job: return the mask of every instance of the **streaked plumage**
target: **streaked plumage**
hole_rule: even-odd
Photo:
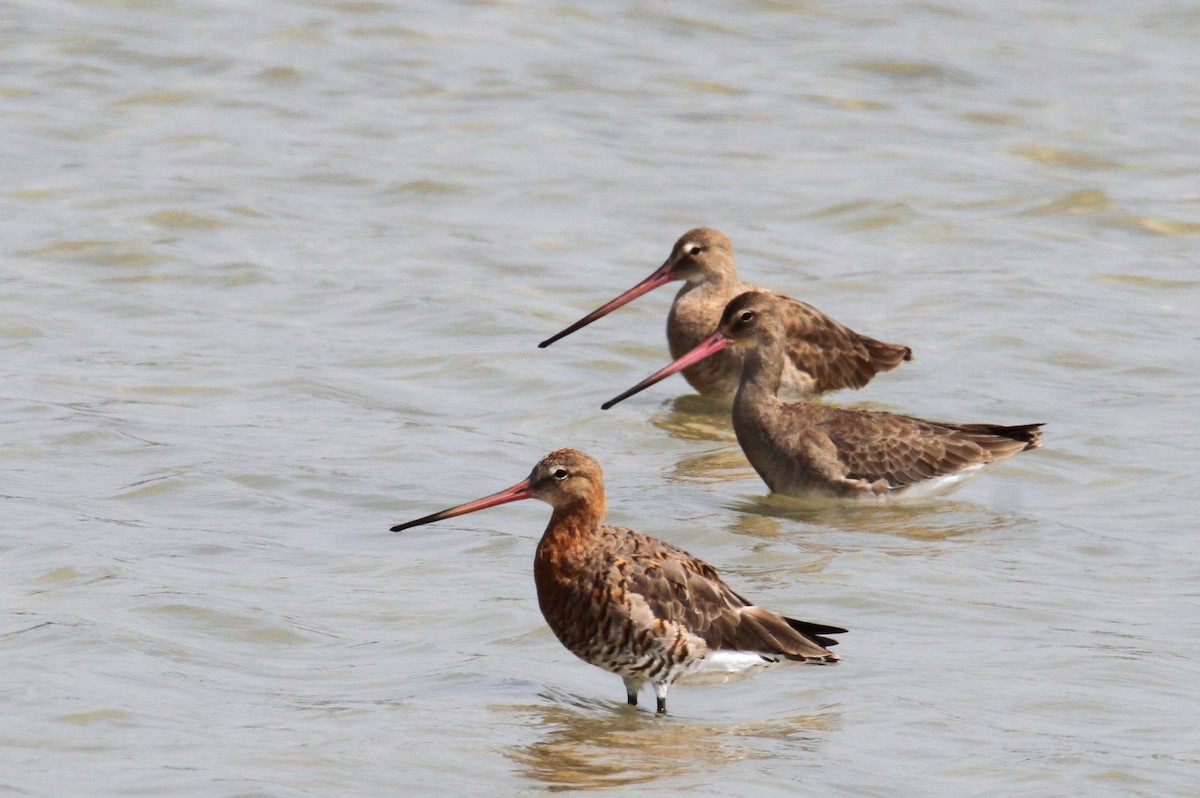
[[[831,664],[839,658],[827,648],[837,643],[824,635],[843,633],[843,629],[786,618],[752,604],[725,585],[714,568],[677,547],[626,528],[602,524],[607,509],[601,468],[593,458],[575,449],[559,449],[542,459],[523,482],[490,496],[391,528],[397,531],[512,501],[534,497],[553,505],[552,517],[535,551],[534,576],[540,608],[548,624],[563,645],[585,661],[619,675],[625,683],[628,703],[636,706],[639,689],[649,681],[656,693],[658,712],[665,712],[668,687],[681,677],[707,670],[732,672],[769,665],[783,659]]]
[[[687,281],[676,295],[667,322],[667,337],[672,358],[680,358],[712,332],[729,300],[742,293],[759,289],[738,279],[731,240],[724,233],[707,227],[689,230],[677,241],[668,260],[641,283],[539,345],[543,348],[658,286],[674,280]],[[882,342],[851,330],[807,303],[777,295],[781,301],[788,360],[780,383],[785,390],[796,395],[813,395],[844,388],[862,388],[879,372],[892,370],[913,356],[907,346]],[[683,370],[686,380],[702,394],[730,395],[736,390],[742,366],[742,352],[729,349]]]
[[[733,429],[748,460],[772,491],[788,495],[883,496],[948,488],[988,464],[1041,444],[1041,423],[1013,426],[935,422],[895,413],[834,407],[807,401],[784,403],[776,396],[784,369],[786,298],[766,292],[746,292],[729,303],[716,330],[689,353],[604,405],[605,409],[660,380],[727,347],[744,350],[745,362],[732,410]]]

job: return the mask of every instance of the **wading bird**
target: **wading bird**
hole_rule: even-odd
[[[733,674],[777,663],[780,659],[830,664],[839,658],[827,649],[838,642],[824,636],[843,633],[844,629],[787,618],[753,604],[725,585],[715,568],[666,542],[620,527],[603,524],[606,505],[602,468],[590,455],[570,448],[553,451],[536,464],[527,479],[498,493],[393,527],[396,532],[516,500],[536,498],[553,506],[552,517],[535,551],[534,576],[539,604],[547,623],[564,646],[583,660],[622,677],[629,705],[636,705],[638,692],[648,681],[655,689],[658,713],[666,712],[666,697],[671,684],[684,675]]]
[[[772,491],[791,496],[820,495],[872,497],[937,493],[948,490],[991,463],[1041,445],[1041,424],[1004,425],[941,423],[895,413],[834,407],[811,401],[784,403],[777,396],[786,361],[788,299],[764,292],[747,292],[733,299],[725,309],[718,327],[691,351],[602,406],[604,410],[671,375],[731,347],[744,351],[744,365],[732,409],[732,421],[738,442],[750,463]]]
[[[672,358],[679,358],[691,350],[715,328],[727,303],[742,292],[761,290],[738,279],[731,240],[724,234],[708,227],[690,230],[677,241],[668,259],[643,281],[555,335],[538,344],[542,349],[657,287],[677,279],[686,281],[674,299],[667,323],[667,337]],[[862,388],[879,372],[888,371],[913,358],[910,347],[882,342],[849,329],[809,304],[776,294],[784,333],[785,366],[781,374],[781,385],[790,395],[807,396],[844,388]],[[742,353],[731,348],[684,369],[684,377],[701,394],[733,395],[742,369]]]

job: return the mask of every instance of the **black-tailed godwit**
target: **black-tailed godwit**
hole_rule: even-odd
[[[718,327],[692,350],[632,388],[602,405],[606,409],[668,376],[730,348],[744,351],[743,371],[731,411],[736,437],[749,462],[772,491],[791,496],[819,495],[877,497],[946,491],[991,463],[1041,445],[1041,424],[1004,425],[941,423],[895,413],[835,407],[811,401],[785,403],[776,396],[786,367],[788,299],[766,292],[746,292],[733,299],[725,309]]]
[[[561,449],[544,456],[524,481],[490,496],[392,527],[399,531],[513,501],[536,498],[553,506],[553,514],[535,552],[534,575],[539,604],[547,623],[564,646],[585,661],[619,675],[624,681],[628,703],[636,706],[638,692],[648,681],[656,693],[658,713],[665,712],[668,689],[680,677],[704,672],[731,674],[786,660],[831,664],[839,658],[827,648],[837,643],[825,635],[844,633],[844,629],[787,618],[755,605],[725,585],[715,568],[677,547],[626,528],[603,524],[607,505],[601,467],[592,457],[575,449]]]
[[[668,259],[643,281],[560,332],[538,344],[543,348],[661,285],[680,279],[686,282],[674,299],[667,323],[667,338],[672,359],[682,357],[714,330],[728,301],[746,291],[762,290],[739,280],[731,240],[724,234],[708,227],[690,230],[677,241]],[[784,329],[786,359],[780,385],[791,395],[807,396],[845,388],[862,388],[879,372],[891,370],[913,357],[907,346],[882,342],[851,330],[807,303],[777,295]],[[736,389],[742,369],[742,352],[728,349],[683,369],[686,380],[701,394],[732,395]]]

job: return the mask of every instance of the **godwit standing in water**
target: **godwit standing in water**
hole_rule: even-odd
[[[1041,423],[1014,426],[940,423],[894,413],[833,407],[810,401],[783,403],[777,396],[785,361],[788,300],[767,292],[747,292],[735,298],[725,309],[717,329],[691,351],[601,407],[606,409],[668,376],[729,347],[745,350],[745,362],[732,410],[733,429],[748,460],[772,491],[788,495],[884,496],[907,492],[940,492],[993,462],[1041,445]]]
[[[759,289],[738,279],[731,240],[724,234],[708,227],[690,230],[677,241],[668,259],[646,279],[555,335],[541,342],[538,347],[545,347],[657,287],[677,279],[686,281],[674,299],[667,323],[667,337],[672,358],[678,358],[689,352],[715,328],[728,301],[744,292]],[[880,371],[889,371],[913,357],[909,347],[885,343],[853,331],[806,303],[778,295],[787,360],[779,383],[791,393],[804,396],[845,388],[862,388]],[[687,382],[701,394],[731,395],[735,390],[742,370],[742,353],[732,348],[683,369]]]
[[[606,501],[601,467],[592,457],[575,449],[560,449],[545,456],[522,482],[490,496],[392,527],[394,532],[521,499],[538,498],[554,507],[550,522],[537,547],[534,562],[534,576],[539,603],[545,619],[562,644],[581,659],[622,676],[629,704],[636,705],[639,689],[649,681],[657,697],[657,712],[664,713],[669,686],[682,676],[703,671],[733,673],[788,660],[831,664],[839,658],[826,648],[837,643],[823,635],[842,633],[845,629],[786,618],[752,604],[724,584],[715,568],[670,544],[622,527],[605,525]]]

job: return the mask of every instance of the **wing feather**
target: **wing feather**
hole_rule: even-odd
[[[837,642],[820,635],[840,633],[842,629],[785,618],[749,602],[726,585],[712,566],[675,546],[623,528],[608,528],[622,534],[608,538],[625,541],[617,555],[629,565],[622,570],[625,592],[640,596],[657,620],[679,625],[689,633],[704,640],[710,649],[729,649],[778,655],[793,659],[835,661],[838,657],[824,648]]]
[[[781,301],[787,344],[787,355],[797,369],[810,375],[814,382],[814,392],[863,387],[879,372],[889,371],[912,358],[912,350],[907,346],[882,342],[848,328],[807,303],[778,294],[772,294]]]
[[[843,478],[871,483],[883,479],[891,488],[899,488],[985,464],[1040,445],[1040,424],[1008,426],[982,424],[968,425],[933,422],[901,414],[829,408],[816,426],[832,442]]]

